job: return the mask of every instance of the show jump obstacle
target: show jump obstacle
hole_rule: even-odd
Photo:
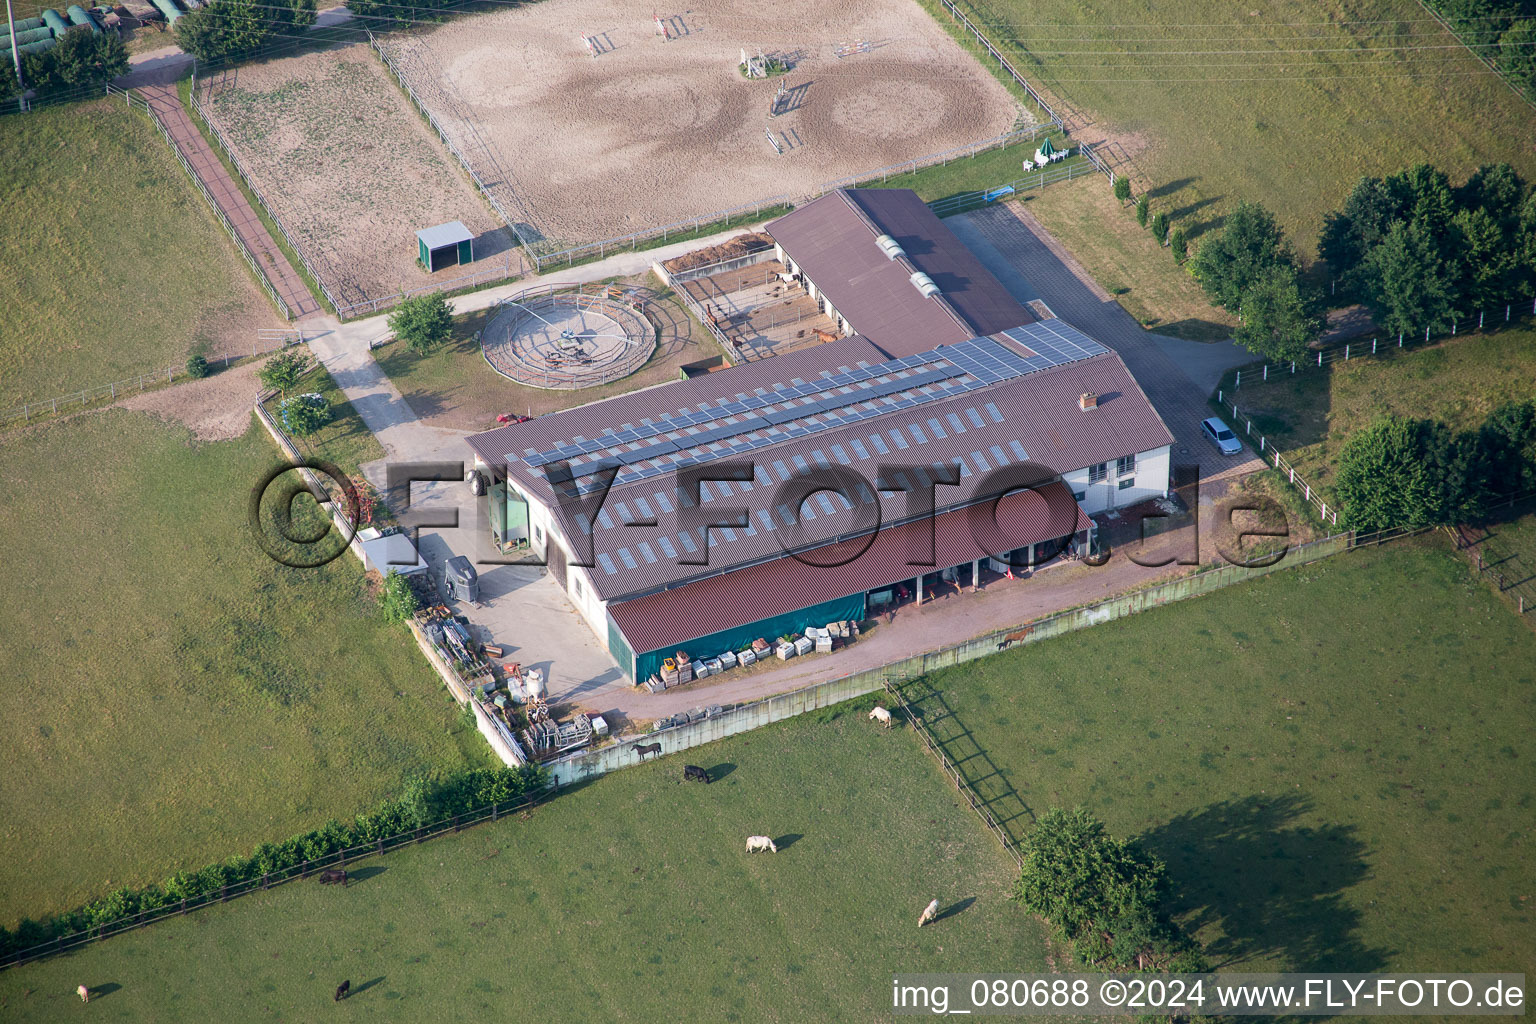
[[[866,40],[855,40],[836,44],[834,48],[834,54],[838,59],[858,54],[866,53],[871,50],[871,43]]]

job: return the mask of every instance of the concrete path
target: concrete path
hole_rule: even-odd
[[[191,119],[173,84],[148,85],[140,91],[212,198],[256,261],[260,270],[287,306],[292,320],[299,320],[320,314],[321,309],[224,166]]]
[[[463,554],[478,566],[481,605],[457,609],[469,618],[479,640],[499,643],[507,648],[506,660],[543,670],[552,696],[574,700],[617,683],[627,690],[617,665],[541,565],[501,564],[491,545],[486,497],[473,498],[461,475],[451,481],[415,483],[408,496],[411,511],[433,519],[457,518],[457,525],[423,526],[417,533],[418,548],[440,584],[448,558]],[[472,456],[464,441],[468,433],[422,424],[371,355],[366,338],[371,328],[356,323],[334,328],[308,344],[385,450],[386,458],[361,466],[364,475],[380,494],[388,494],[393,508],[402,509],[404,495],[389,492],[386,470],[391,463],[422,462],[468,463]]]

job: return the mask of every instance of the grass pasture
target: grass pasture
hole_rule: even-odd
[[[1237,322],[1234,315],[1211,304],[1198,283],[1135,218],[1133,208],[1115,199],[1108,179],[1095,173],[1083,180],[1053,185],[1029,197],[1025,209],[1057,238],[1069,240],[1071,254],[1141,325],[1167,335],[1197,341],[1213,341],[1229,339]]]
[[[1271,376],[1270,382],[1255,384],[1250,371],[1234,397],[1231,373],[1223,382],[1226,395],[1236,401],[1243,416],[1277,446],[1313,486],[1329,493],[1338,455],[1349,437],[1385,414],[1441,420],[1457,430],[1474,429],[1499,405],[1536,395],[1536,329],[1525,327],[1491,333],[1462,335],[1432,346],[1400,350],[1383,346],[1382,353]]]
[[[946,671],[908,685],[953,759],[965,765],[997,816],[1016,832],[1049,806],[1085,805],[1117,834],[1138,836],[1168,862],[1180,917],[1207,944],[1215,964],[1233,971],[1524,971],[1536,961],[1530,881],[1536,874],[1536,778],[1530,728],[1536,709],[1536,639],[1438,539],[1364,549]]]
[[[11,682],[0,690],[0,767],[8,781],[0,790],[0,920],[11,926],[22,916],[61,910],[125,884],[148,883],[367,808],[391,791],[411,772],[480,762],[487,755],[478,733],[464,727],[450,698],[406,633],[379,620],[357,563],[348,556],[316,571],[280,567],[258,549],[245,518],[248,495],[279,457],[269,438],[255,425],[239,440],[203,443],[146,415],[113,408],[13,433],[0,440],[1,522],[10,538],[0,649]]]
[[[103,1020],[224,1021],[310,1020],[341,1012],[381,1021],[462,1020],[508,1016],[533,1022],[816,1021],[888,1019],[891,975],[898,971],[1045,970],[1044,929],[1003,897],[1017,869],[971,814],[910,731],[886,733],[854,712],[830,721],[802,718],[688,752],[688,760],[709,767],[719,780],[707,786],[681,783],[681,757],[632,768],[563,794],[524,820],[509,818],[361,864],[346,891],[303,881],[93,945],[78,953],[0,973],[0,1015],[18,1024],[75,1014],[73,987],[81,982],[110,989],[89,1010]],[[914,925],[921,908],[935,896],[948,916],[920,932]],[[743,841],[750,834],[772,834],[781,852],[746,855]],[[356,994],[333,1010],[332,990],[345,977]]]
[[[0,410],[182,363],[195,350],[211,355],[247,353],[257,329],[281,324],[264,292],[146,114],[101,100],[0,118],[0,222],[6,223],[8,258],[0,262],[0,303],[6,323],[0,333]]]
[[[1100,152],[1127,163],[1139,189],[1151,188],[1153,213],[1161,209],[1195,238],[1241,199],[1261,201],[1273,210],[1301,253],[1313,253],[1324,213],[1340,205],[1358,176],[1386,174],[1418,161],[1432,161],[1458,180],[1482,162],[1508,160],[1529,179],[1536,176],[1536,153],[1529,144],[1536,111],[1472,56],[1414,0],[1266,0],[1238,8],[1209,0],[1132,0],[1109,8],[1066,0],[959,0],[959,4],[1030,79],[1063,100],[1061,112],[1078,139],[1108,143]],[[927,5],[947,28],[955,23],[935,5]],[[1066,246],[1076,251],[1078,238],[1063,234]]]

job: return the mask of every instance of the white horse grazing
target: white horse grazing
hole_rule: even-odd
[[[877,706],[870,711],[868,719],[880,722],[885,728],[890,728],[892,724],[892,716],[889,710],[883,707]]]
[[[918,924],[919,928],[935,920],[938,912],[938,900],[935,898],[929,903],[920,916]]]
[[[82,985],[77,986],[77,993],[84,1002],[88,1003],[90,993],[88,987],[82,984]]]
[[[760,852],[765,851],[777,853],[777,847],[771,837],[760,835],[747,837],[746,846],[746,852]]]

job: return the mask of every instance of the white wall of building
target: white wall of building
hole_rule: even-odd
[[[1117,460],[1113,459],[1104,464],[1105,472],[1103,479],[1092,481],[1092,467],[1085,467],[1063,474],[1063,480],[1079,498],[1079,502],[1090,514],[1130,505],[1150,498],[1166,496],[1169,489],[1171,466],[1171,446],[1164,446],[1149,451],[1136,453],[1134,471],[1125,474],[1119,473]]]

